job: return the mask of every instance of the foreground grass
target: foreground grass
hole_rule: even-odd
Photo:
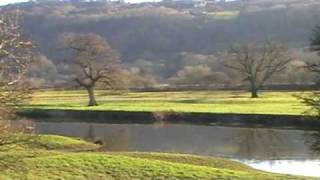
[[[254,99],[250,98],[250,93],[239,91],[194,91],[172,92],[131,92],[119,94],[112,94],[111,92],[101,91],[97,91],[96,93],[99,106],[93,107],[86,106],[87,102],[87,96],[86,91],[43,91],[35,93],[29,105],[25,107],[40,109],[63,109],[86,110],[104,110],[127,111],[144,111],[151,112],[164,111],[187,112],[225,113],[239,113],[262,114],[287,114],[298,115],[302,114],[310,108],[306,106],[295,96],[303,94],[300,92],[262,92],[260,98]]]
[[[226,160],[218,158],[214,158],[177,154],[147,153],[129,153],[123,152],[116,153],[94,152],[77,152],[80,150],[93,147],[97,148],[96,146],[78,139],[67,138],[58,136],[33,136],[9,135],[6,140],[10,139],[17,140],[17,138],[23,138],[23,143],[15,143],[15,148],[9,148],[13,144],[0,146],[0,180],[22,179],[43,180],[49,179],[74,180],[101,179],[108,180],[155,179],[196,180],[196,179],[229,180],[310,180],[314,178],[274,174],[255,170],[240,163]],[[74,147],[74,151],[71,151],[70,147]],[[1,142],[4,138],[0,138]],[[24,148],[17,148],[20,146]]]

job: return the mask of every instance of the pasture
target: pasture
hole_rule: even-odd
[[[34,93],[29,103],[25,105],[25,108],[38,109],[61,109],[84,110],[118,111],[141,112],[160,112],[164,111],[173,112],[194,112],[217,113],[233,113],[256,114],[276,114],[299,115],[306,113],[311,108],[306,106],[296,96],[306,95],[310,92],[265,91],[260,93],[260,97],[253,99],[248,92],[240,91],[187,91],[165,92],[123,92],[101,91],[103,90],[96,91],[96,98],[98,102],[99,106],[89,107],[87,105],[88,98],[87,96],[87,92],[83,90],[71,90],[67,91],[38,91]]]

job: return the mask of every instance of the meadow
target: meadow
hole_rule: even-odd
[[[21,179],[44,180],[51,179],[68,180],[75,179],[79,180],[92,179],[116,180],[125,179],[143,179],[148,180],[152,179],[163,180],[161,179],[190,180],[203,179],[210,180],[226,180],[230,179],[235,180],[311,180],[316,178],[275,174],[256,170],[238,162],[212,157],[207,157],[179,154],[153,153],[125,152],[115,152],[117,153],[99,151],[99,146],[79,139],[49,135],[6,134],[0,137],[1,146],[0,147],[0,179],[5,180]]]
[[[86,91],[78,90],[71,90],[67,91],[38,91],[34,93],[31,100],[25,106],[25,108],[38,109],[67,109],[78,110],[125,111],[158,112],[166,111],[173,112],[192,112],[215,113],[232,113],[255,114],[275,114],[298,115],[304,114],[311,109],[302,103],[297,96],[308,95],[309,92],[268,91],[261,92],[259,98],[250,98],[250,94],[248,92],[240,91],[187,91],[165,92],[123,92],[101,91],[103,90],[96,91],[96,98],[98,102],[99,106],[89,107],[87,105],[88,98]]]
[[[75,179],[79,180],[90,179],[118,180],[123,179],[142,179],[146,180],[155,179],[159,180],[166,179],[184,180],[209,179],[216,180],[311,180],[316,178],[270,173],[254,169],[241,163],[221,158],[169,153],[141,152],[113,152],[103,151],[98,145],[87,142],[80,139],[51,135],[15,134],[2,134],[0,138],[0,179],[6,180],[21,179],[43,180],[52,179],[70,180]],[[67,109],[88,111],[93,110],[110,111],[108,110],[128,111],[161,112],[159,111],[222,113],[291,114],[303,114],[308,108],[297,97],[302,92],[262,92],[260,98],[252,99],[248,92],[238,91],[190,91],[168,92],[142,92],[96,91],[96,96],[99,106],[87,107],[88,96],[85,90],[51,91],[36,91],[29,102],[24,108],[30,109]]]
[[[238,11],[221,11],[219,12],[213,12],[207,13],[207,17],[214,19],[223,20],[230,20],[234,19],[238,17],[240,12]]]

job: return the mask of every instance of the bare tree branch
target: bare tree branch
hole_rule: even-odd
[[[112,88],[115,83],[120,80],[119,65],[119,59],[117,53],[110,46],[106,40],[99,36],[94,34],[69,34],[64,37],[64,42],[73,52],[72,58],[75,66],[76,72],[73,73],[76,75],[75,81],[81,86],[87,89],[89,97],[89,103],[88,105],[92,106],[97,105],[94,95],[94,89],[97,84],[103,84],[107,86]]]
[[[269,42],[265,42],[262,44],[257,43],[253,43],[238,45],[233,45],[227,53],[225,63],[224,61],[224,66],[235,71],[240,73],[244,77],[244,81],[249,82],[250,86],[250,90],[252,94],[252,97],[258,97],[257,91],[275,74],[280,72],[284,70],[291,59],[287,50],[283,45],[277,43]]]
[[[5,11],[0,11],[0,120],[4,121],[12,118],[16,110],[25,100],[29,98],[31,92],[29,86],[25,82],[25,75],[27,72],[29,66],[33,60],[33,47],[32,42],[25,38],[22,34],[19,27],[20,17],[19,12]],[[2,126],[2,130],[0,126],[0,131],[2,131],[8,127]]]

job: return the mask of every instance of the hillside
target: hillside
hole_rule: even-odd
[[[222,68],[211,54],[227,48],[235,42],[259,41],[268,39],[283,42],[294,48],[302,48],[307,46],[312,29],[319,23],[320,12],[319,10],[320,4],[315,1],[305,1],[301,3],[289,0],[271,1],[275,4],[261,5],[262,1],[248,1],[248,4],[241,5],[241,1],[204,7],[186,6],[175,2],[175,6],[169,3],[152,3],[134,4],[95,2],[67,1],[43,1],[39,3],[25,3],[3,7],[3,9],[20,8],[24,13],[24,21],[23,28],[26,34],[36,42],[41,53],[47,57],[44,68],[50,68],[49,73],[36,72],[33,76],[56,81],[57,80],[67,81],[68,77],[68,67],[66,63],[66,51],[61,43],[61,35],[69,32],[84,33],[95,33],[105,37],[116,50],[120,53],[125,66],[129,68],[129,72],[139,76],[139,83],[143,86],[154,83],[166,83],[171,79],[176,77],[187,65],[200,65],[197,71],[203,71],[203,66],[207,66],[210,70],[210,79],[217,79],[225,84],[234,79]],[[284,82],[288,83],[288,77],[284,77]],[[145,80],[146,76],[152,77],[151,80]],[[200,61],[191,59],[195,59],[200,57]]]

